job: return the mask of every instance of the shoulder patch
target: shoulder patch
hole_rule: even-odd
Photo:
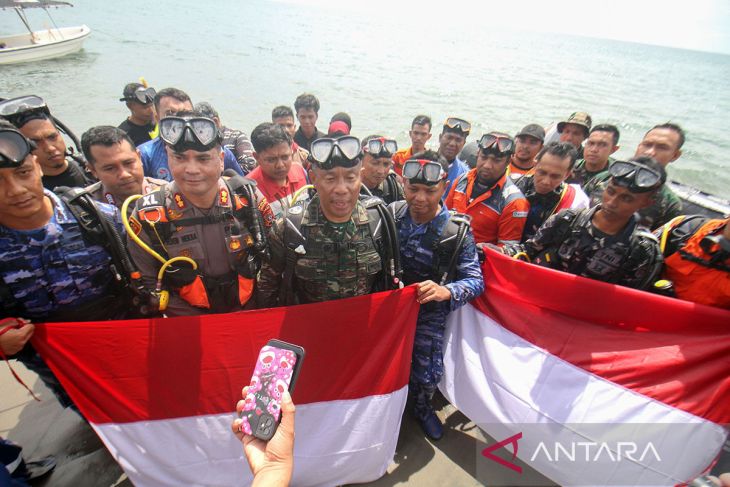
[[[524,211],[514,211],[512,214],[514,218],[525,218],[528,216],[528,212]]]

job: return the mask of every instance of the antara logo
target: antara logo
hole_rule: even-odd
[[[503,466],[515,471],[520,474],[522,473],[522,467],[513,463],[518,453],[518,442],[522,437],[522,431],[493,445],[489,446],[482,451],[482,455],[487,458],[498,463]],[[504,447],[509,444],[512,444],[512,457],[511,461],[506,460],[493,454],[494,451]]]

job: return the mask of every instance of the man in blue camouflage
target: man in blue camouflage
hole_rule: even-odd
[[[70,208],[59,196],[43,188],[41,167],[32,152],[32,143],[10,125],[0,124],[0,284],[2,351],[7,356],[13,356],[37,373],[65,408],[72,403],[50,370],[28,342],[33,333],[32,321],[79,321],[98,320],[121,317],[129,303],[121,299],[114,273],[109,270],[113,258],[102,245],[91,244]],[[119,233],[123,231],[117,208],[99,203],[98,208]]]
[[[409,389],[413,403],[413,411],[425,433],[436,441],[443,436],[442,424],[434,412],[431,401],[443,373],[443,340],[447,315],[482,293],[484,285],[476,248],[467,217],[450,213],[441,201],[447,186],[448,162],[434,151],[425,151],[406,161],[403,167],[405,201],[392,203],[389,208],[394,214],[398,231],[404,283],[409,284],[418,283],[418,300],[421,305],[417,322]]]

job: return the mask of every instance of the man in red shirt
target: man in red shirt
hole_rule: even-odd
[[[254,147],[254,157],[258,164],[256,168],[248,174],[249,179],[256,180],[259,190],[263,193],[270,205],[275,217],[281,216],[286,208],[291,204],[292,195],[299,189],[307,184],[306,173],[302,165],[292,163],[292,140],[288,133],[280,125],[272,123],[262,123],[255,128],[251,134],[251,141]],[[306,193],[301,196],[306,198]]]
[[[514,140],[507,135],[497,132],[491,132],[482,136],[478,143],[479,150],[475,169],[461,175],[453,184],[446,201],[448,208],[472,217],[471,225],[477,246],[481,247],[488,243],[501,245],[518,243],[521,239],[529,209],[529,204],[522,193],[507,175],[507,170],[514,147]]]

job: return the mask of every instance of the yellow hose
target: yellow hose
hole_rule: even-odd
[[[188,257],[180,256],[169,259],[165,259],[158,253],[138,237],[129,224],[128,212],[128,208],[131,203],[142,197],[142,195],[132,195],[125,200],[122,206],[121,213],[123,224],[130,238],[145,251],[163,264],[158,275],[158,280],[161,280],[161,275],[167,267],[174,262],[183,261],[190,263],[195,271],[198,267],[197,263],[192,259]],[[150,222],[150,223],[154,228],[154,223]]]
[[[679,215],[668,222],[663,228],[661,236],[660,245],[660,249],[663,255],[665,250],[665,249],[669,234],[672,230],[674,228],[675,224],[680,222],[686,216],[682,215]]]
[[[293,194],[290,206],[293,206],[296,202],[302,192],[306,190],[314,188],[314,186],[310,184],[308,184],[299,189]]]
[[[527,263],[531,262],[529,257],[527,253],[525,252],[519,252],[512,257],[515,259],[520,259],[524,257],[524,261],[529,262]]]

